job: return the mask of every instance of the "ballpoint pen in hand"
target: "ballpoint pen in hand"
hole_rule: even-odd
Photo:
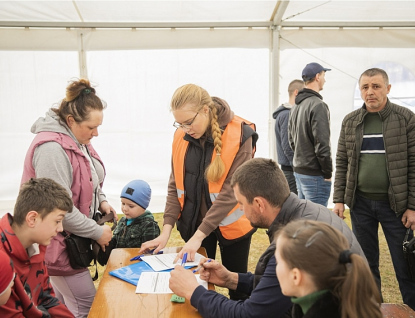
[[[155,249],[150,250],[148,253],[144,253],[140,255],[134,257],[129,260],[131,261],[136,260],[140,260],[140,261],[142,260],[141,257],[146,255],[147,254],[151,254],[153,253]],[[163,251],[160,251],[156,254],[163,254]]]
[[[195,269],[194,268],[193,273],[195,273],[199,271],[203,266],[201,265],[199,266]],[[212,261],[212,259],[208,259],[204,264],[208,263]]]
[[[184,253],[182,260],[181,265],[182,266],[184,267],[187,260],[187,257],[188,253]]]

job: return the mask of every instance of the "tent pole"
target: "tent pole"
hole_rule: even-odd
[[[79,70],[80,78],[88,79],[87,65],[86,62],[86,53],[84,49],[84,30],[80,30],[78,33],[78,46],[79,66]]]
[[[269,140],[269,157],[276,161],[277,161],[276,150],[276,140],[274,128],[275,123],[272,115],[275,110],[279,104],[279,98],[280,94],[279,89],[279,60],[280,62],[279,43],[280,29],[278,26],[274,26],[271,30],[270,61],[270,89],[269,118],[268,130]]]

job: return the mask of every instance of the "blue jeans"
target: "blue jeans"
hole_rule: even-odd
[[[329,196],[330,198],[331,187],[332,181],[325,181],[323,176],[317,176],[305,175],[294,172],[294,175],[296,180],[298,195],[299,198],[309,200],[313,202],[327,207]]]
[[[402,248],[402,243],[407,229],[403,225],[401,221],[401,217],[396,217],[395,213],[390,207],[389,202],[385,201],[376,201],[364,198],[356,194],[356,199],[353,209],[351,209],[351,218],[353,231],[363,250],[368,261],[371,270],[380,289],[381,285],[381,281],[379,269],[379,250],[378,227],[380,222],[382,227],[389,249],[396,276],[404,303],[415,310],[415,282],[410,280],[408,271]]]

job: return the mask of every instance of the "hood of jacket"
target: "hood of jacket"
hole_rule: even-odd
[[[304,100],[310,97],[315,96],[323,100],[323,97],[317,92],[311,89],[305,88],[299,92],[295,99],[295,103],[298,105],[299,104]]]
[[[212,97],[212,99],[215,104],[217,110],[218,122],[220,127],[224,127],[233,119],[234,115],[234,113],[230,108],[227,102],[224,100],[218,97]]]
[[[60,120],[60,117],[51,109],[46,113],[45,117],[41,117],[37,119],[34,123],[31,128],[31,132],[35,134],[42,132],[52,132],[61,133],[70,136],[76,143],[80,148],[80,144],[68,126]]]
[[[281,105],[273,112],[273,115],[272,115],[274,119],[276,119],[279,113],[286,110],[290,110],[292,107],[293,106],[288,103],[285,103]]]

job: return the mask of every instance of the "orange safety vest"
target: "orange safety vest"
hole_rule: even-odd
[[[225,172],[218,182],[208,182],[210,198],[213,205],[220,192],[241,144],[243,135],[243,125],[247,123],[255,132],[255,125],[236,115],[228,124],[222,135],[222,151],[221,156],[225,166]],[[183,130],[177,129],[174,136],[172,153],[173,167],[178,198],[181,207],[181,211],[183,211],[185,201],[184,174],[185,169],[184,162],[189,142],[183,139],[185,134]],[[228,240],[233,240],[241,237],[250,232],[253,228],[243,212],[239,208],[238,202],[219,224],[219,229],[223,237]],[[212,155],[212,163],[216,156],[215,150]],[[254,156],[255,148],[252,152]]]

